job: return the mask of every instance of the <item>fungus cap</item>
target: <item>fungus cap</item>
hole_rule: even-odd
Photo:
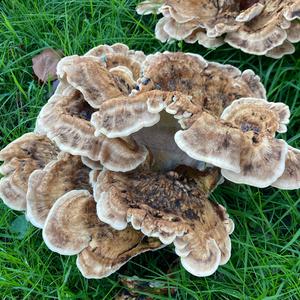
[[[250,22],[245,22],[237,31],[227,33],[224,41],[228,43],[233,47],[242,49],[244,52],[259,55],[267,55],[275,58],[279,58],[286,53],[291,53],[293,49],[290,46],[289,51],[282,51],[280,56],[279,54],[275,55],[269,52],[274,48],[282,45],[288,36],[287,31],[291,24],[291,20],[300,17],[297,11],[297,2],[299,6],[299,0],[286,0],[282,1],[276,0],[270,0],[265,2],[265,7],[259,15]]]
[[[291,189],[299,189],[300,187],[300,150],[289,146],[287,156],[286,155],[285,169],[281,177],[280,177],[271,185],[277,188],[290,190]]]
[[[176,252],[181,258],[183,266],[195,276],[208,276],[215,272],[218,266],[227,262],[230,256],[231,246],[229,235],[233,230],[233,222],[229,218],[224,208],[208,200],[206,193],[199,189],[195,181],[180,177],[178,173],[172,172],[165,174],[139,170],[129,173],[116,173],[105,170],[99,174],[94,187],[94,196],[97,203],[97,216],[104,222],[119,230],[124,230],[130,222],[134,228],[141,231],[146,235],[152,237],[158,237],[162,243],[167,244],[174,243]]]
[[[107,99],[117,97],[123,95],[116,85],[112,75],[96,57],[82,57],[75,55],[63,58],[57,65],[57,73],[60,78],[67,81],[72,86],[83,94],[85,100],[94,108],[96,108]]]
[[[46,165],[44,169],[36,170],[30,175],[28,183],[28,189],[26,197],[27,203],[26,215],[28,220],[35,226],[39,228],[43,228],[46,219],[51,208],[57,199],[69,191],[79,189],[84,189],[91,190],[89,183],[89,175],[90,169],[83,165],[80,156],[73,156],[67,153],[60,152],[56,160],[53,160]]]
[[[246,96],[265,98],[266,93],[258,77],[251,70],[247,70],[242,73],[237,69],[232,66],[206,62],[201,56],[197,55],[178,53],[171,53],[167,52],[162,54],[149,55],[144,64],[143,71],[144,77],[138,82],[139,86],[139,91],[130,97],[122,97],[108,100],[100,106],[98,111],[92,114],[91,122],[96,129],[96,135],[103,134],[111,138],[116,137],[128,136],[144,127],[152,126],[160,121],[159,112],[165,109],[169,113],[174,114],[175,118],[188,119],[188,114],[193,115],[193,119],[196,119],[196,114],[204,108],[213,114],[219,116],[226,106],[230,105],[233,100]],[[176,95],[182,99],[177,102]],[[168,100],[173,96],[172,101]],[[189,101],[187,96],[191,96]],[[171,101],[176,102],[172,105]],[[180,102],[180,108],[177,106]]]
[[[195,122],[186,130],[178,131],[175,135],[175,140],[179,148],[195,159],[211,163],[216,166],[222,168],[222,175],[226,178],[237,183],[244,183],[260,187],[265,187],[270,185],[280,177],[284,170],[286,154],[287,154],[287,145],[285,141],[276,139],[274,136],[276,131],[285,133],[290,114],[288,107],[282,103],[270,103],[263,99],[243,98],[235,101],[222,112],[221,120],[205,112],[201,113]],[[206,141],[205,143],[198,141]]]
[[[153,89],[172,92],[176,91],[193,97],[194,104],[199,105],[213,113],[218,115],[234,100],[244,97],[266,98],[266,92],[258,76],[251,70],[246,70],[243,72],[233,66],[220,64],[206,61],[202,56],[189,53],[183,53],[179,52],[175,53],[165,52],[147,56],[143,66],[143,78],[138,82],[140,92],[148,91]]]
[[[137,13],[141,15],[147,15],[153,13],[157,13],[159,8],[160,8],[163,2],[163,0],[146,0],[139,4],[136,9]]]
[[[289,54],[293,54],[295,50],[295,48],[293,44],[290,41],[286,40],[282,43],[282,44],[273,48],[266,53],[266,56],[269,57],[273,58],[278,59],[282,58],[283,56]]]
[[[142,1],[137,7],[138,14],[162,13],[163,17],[158,22],[155,29],[155,34],[157,38],[163,42],[170,42],[176,40],[185,40],[191,43],[198,41],[198,43],[206,47],[215,47],[219,45],[213,38],[217,38],[224,37],[225,41],[232,46],[248,53],[260,55],[266,55],[275,58],[279,58],[286,54],[290,54],[295,50],[293,46],[285,41],[287,39],[291,42],[298,42],[299,38],[299,34],[295,28],[293,31],[295,35],[288,29],[293,26],[300,17],[300,0],[275,0],[261,1],[257,0],[243,1],[237,1],[233,0],[225,1],[201,0],[201,1],[190,0],[180,1],[170,0],[154,1]],[[200,30],[201,34],[195,35],[191,30],[197,31]],[[276,48],[276,51],[271,49]]]
[[[232,104],[226,108],[224,110],[221,115],[221,119],[231,123],[236,126],[240,127],[242,131],[246,131],[250,129],[249,126],[255,131],[255,129],[261,131],[267,132],[274,136],[276,132],[283,133],[287,131],[287,124],[289,123],[290,113],[289,107],[286,104],[282,103],[267,102],[265,99],[247,98],[242,98],[232,102]]]
[[[199,28],[195,30],[188,36],[183,40],[187,43],[193,43],[197,42],[201,45],[207,48],[215,48],[220,46],[224,44],[224,40],[223,37],[208,37],[204,29],[203,28]]]
[[[60,254],[67,255],[74,255],[78,254],[76,263],[83,276],[87,278],[102,278],[108,276],[117,270],[124,264],[133,257],[143,252],[150,250],[156,250],[162,246],[158,239],[146,238],[142,233],[137,231],[130,227],[122,231],[116,231],[109,226],[99,221],[96,214],[96,204],[90,193],[86,190],[69,191],[57,200],[51,209],[45,223],[43,230],[43,237],[45,242],[49,249]]]
[[[130,50],[126,44],[117,43],[111,46],[107,45],[101,45],[94,48],[88,51],[84,56],[90,56],[95,57],[102,62],[106,69],[110,71],[110,73],[114,76],[116,81],[118,82],[114,73],[114,69],[120,67],[124,70],[126,69],[127,74],[130,74],[135,81],[141,76],[141,71],[142,65],[145,59],[146,59],[146,55],[141,51]]]
[[[290,27],[287,30],[287,40],[292,43],[296,43],[300,41],[300,22],[295,21],[293,22],[292,22]]]
[[[15,210],[26,210],[26,196],[28,180],[31,173],[35,170],[43,168],[47,163],[56,157],[59,151],[56,145],[45,136],[32,133],[27,133],[12,142],[0,151],[0,160],[5,161],[1,167],[1,172],[4,176],[0,181],[0,196],[6,205]]]
[[[102,165],[101,165],[100,161],[96,161],[88,158],[84,156],[81,156],[81,159],[83,164],[91,169],[100,170],[102,169]]]
[[[117,171],[127,171],[135,168],[146,159],[148,152],[146,148],[136,144],[134,140],[129,138],[125,139],[110,139],[102,135],[97,137],[94,135],[95,131],[90,122],[91,113],[95,111],[84,99],[80,92],[70,88],[67,95],[55,95],[51,97],[46,105],[42,109],[37,119],[37,128],[43,128],[43,130],[51,140],[55,141],[60,149],[73,155],[79,155],[84,156],[91,160],[98,161],[107,168]]]

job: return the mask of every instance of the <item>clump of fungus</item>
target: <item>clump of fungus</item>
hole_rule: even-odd
[[[300,187],[300,152],[275,136],[276,132],[286,132],[290,114],[288,107],[282,103],[267,102],[265,90],[258,77],[250,70],[240,71],[232,66],[208,62],[199,55],[168,52],[145,56],[142,52],[129,50],[125,45],[117,44],[112,46],[102,45],[91,50],[83,56],[64,57],[58,64],[57,72],[60,82],[56,91],[42,109],[37,119],[35,132],[24,135],[0,151],[0,159],[4,161],[0,171],[4,176],[0,182],[0,196],[9,207],[25,211],[28,220],[35,226],[42,229],[45,242],[49,249],[64,255],[77,255],[77,265],[84,277],[91,278],[102,278],[116,271],[131,258],[145,251],[159,249],[166,245],[173,244],[184,268],[195,276],[209,276],[229,260],[231,253],[231,234],[235,226],[224,207],[207,199],[212,190],[226,178],[232,181],[261,187],[272,186],[284,189],[295,189]],[[164,9],[180,18],[170,7]]]
[[[193,43],[197,42],[205,47],[217,47],[221,45],[225,42],[236,48],[248,53],[269,56],[275,58],[279,58],[284,55],[293,53],[295,49],[292,43],[299,42],[300,36],[299,26],[300,12],[300,0],[246,0],[248,1],[234,0],[221,1],[205,0],[198,1],[190,0],[163,0],[159,1],[155,0],[148,0],[140,3],[137,7],[137,13],[142,14],[162,14],[163,16],[158,22],[155,29],[156,37],[163,42],[175,40],[183,40],[189,43]]]

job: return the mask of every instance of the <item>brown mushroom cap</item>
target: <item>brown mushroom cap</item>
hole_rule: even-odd
[[[286,40],[280,45],[275,47],[268,51],[265,55],[268,57],[270,57],[276,59],[282,58],[285,55],[294,53],[295,49],[295,48],[292,43],[287,40]]]
[[[91,169],[100,170],[102,169],[102,166],[100,162],[98,161],[93,160],[83,156],[81,156],[81,159],[83,164]]]
[[[172,40],[168,33],[165,31],[164,27],[166,23],[167,23],[169,18],[167,17],[162,17],[157,23],[155,29],[155,36],[159,41],[164,42],[171,42]]]
[[[61,152],[56,159],[47,164],[44,169],[35,171],[30,175],[28,183],[28,189],[26,197],[27,203],[26,215],[28,220],[36,227],[43,228],[47,216],[51,208],[57,199],[69,191],[79,189],[84,189],[91,190],[89,183],[89,175],[90,169],[82,164],[80,156],[73,156],[69,154]]]
[[[199,23],[195,20],[188,21],[184,23],[177,23],[173,18],[169,17],[165,17],[162,19],[166,19],[160,24],[163,24],[163,29],[165,33],[169,36],[169,39],[182,40],[183,40],[192,34],[195,29],[199,28]]]
[[[123,95],[116,85],[113,77],[109,71],[104,67],[99,59],[92,57],[82,57],[75,55],[63,58],[57,65],[57,73],[59,77],[65,80],[76,89],[80,91],[83,95],[85,100],[93,107],[96,108],[107,99]]]
[[[261,14],[261,13],[265,7],[266,6],[262,3],[256,2],[260,0],[247,0],[245,1],[240,1],[240,7],[243,2],[247,3],[249,1],[251,6],[249,8],[247,4],[244,6],[248,7],[239,14],[235,19],[236,21],[241,22],[248,22],[252,20],[256,17]]]
[[[296,21],[292,22],[290,27],[287,30],[287,40],[292,43],[295,43],[300,42],[300,23],[299,21]]]
[[[132,90],[136,89],[136,82],[130,69],[124,66],[118,66],[110,69],[110,73],[114,78],[114,80],[121,93],[127,95],[131,94]]]
[[[195,0],[182,0],[178,1],[174,0],[166,0],[159,10],[159,12],[162,12],[164,16],[169,16],[175,20],[179,25],[185,22],[192,21],[197,22],[198,26],[206,29],[208,36],[213,37],[219,36],[228,31],[231,31],[239,27],[238,23],[235,19],[239,14],[239,5],[236,1],[232,0],[220,2],[216,4],[216,2],[209,0],[203,0],[199,1]]]
[[[226,125],[213,116],[205,112],[203,112],[192,125],[192,126],[185,130],[178,131],[175,135],[175,141],[179,148],[185,152],[194,159],[204,161],[213,165],[236,172],[240,172],[240,148],[237,146],[241,144],[242,139],[240,130]]]
[[[59,151],[56,145],[44,136],[32,133],[25,134],[8,145],[0,151],[0,160],[4,161],[4,163],[1,167],[1,172],[4,176],[0,181],[0,196],[6,205],[15,210],[26,210],[26,196],[28,180],[31,173],[35,170],[43,168],[47,163],[55,158]]]
[[[181,176],[175,172],[164,174],[138,170],[130,173],[117,173],[105,170],[101,172],[94,187],[94,196],[97,203],[97,213],[99,218],[116,229],[121,230],[127,227],[129,221],[134,228],[142,231],[145,235],[158,238],[165,244],[174,243],[176,252],[181,258],[183,266],[195,276],[208,276],[215,272],[218,266],[227,262],[230,256],[231,246],[229,235],[233,230],[233,222],[229,218],[223,207],[208,200],[206,193],[199,189],[195,181]]]
[[[183,164],[199,168],[203,168],[203,163],[195,161],[178,148],[174,140],[174,135],[180,128],[178,122],[170,115],[166,113],[158,113],[164,108],[168,109],[167,103],[171,102],[172,108],[174,111],[174,104],[172,100],[178,95],[178,103],[181,96],[186,105],[182,104],[185,110],[196,108],[189,101],[190,97],[176,92],[151,91],[138,94],[135,96],[112,99],[102,105],[98,112],[92,115],[91,123],[97,128],[96,134],[103,134],[111,138],[117,136],[128,136],[135,132],[132,136],[138,144],[146,146],[149,150],[154,159],[154,168],[161,170],[170,170],[174,168],[179,164]],[[180,111],[174,116],[178,118],[186,116],[186,113]]]
[[[285,167],[285,161],[287,153],[287,143],[283,140],[264,138],[257,146],[254,144],[247,146],[248,150],[241,148],[242,156],[240,160],[240,165],[241,171],[236,173],[236,172],[226,169],[222,169],[222,175],[229,180],[236,183],[246,184],[262,188],[269,186],[283,174]]]
[[[240,1],[232,0],[226,1],[200,0],[168,0],[156,1],[142,1],[137,7],[138,14],[162,13],[163,17],[158,22],[155,31],[156,37],[163,42],[175,40],[185,40],[190,43],[198,42],[205,47],[217,47],[221,41],[218,42],[212,38],[219,38],[224,34],[225,41],[235,48],[239,48],[245,52],[260,55],[266,55],[275,58],[279,58],[286,54],[292,53],[295,49],[291,44],[284,42],[289,34],[288,31],[292,23],[296,24],[295,20],[300,18],[300,0],[258,0]],[[299,34],[294,28],[295,38],[292,35],[290,42],[299,41]],[[200,33],[196,35],[192,30]],[[271,50],[276,47],[276,51]]]
[[[184,1],[180,1],[182,0],[177,1],[168,0],[163,2],[161,6],[158,10],[159,13],[162,13],[165,17],[169,17],[171,18],[176,22],[180,24],[188,22],[197,19],[198,14],[203,14],[207,13],[202,9],[202,10],[198,9],[200,8],[198,4],[200,4],[198,0],[198,2],[193,0],[189,1]],[[213,5],[209,4],[208,5],[208,9],[214,9]]]
[[[205,86],[205,77],[198,74],[214,74],[218,69],[222,71],[222,66],[214,63],[207,63],[196,56],[189,55],[184,63],[182,54],[166,55],[157,54],[147,59],[144,65],[144,77],[140,81],[140,91],[134,96],[117,98],[106,101],[92,117],[91,123],[96,127],[96,134],[103,134],[111,138],[128,136],[144,127],[150,127],[159,122],[160,118],[159,113],[163,110],[173,115],[184,130],[180,131],[173,125],[175,142],[182,151],[195,160],[210,163],[224,169],[222,173],[226,179],[239,183],[244,183],[261,187],[266,187],[278,179],[283,174],[287,147],[286,141],[274,139],[276,132],[286,132],[290,114],[288,107],[282,103],[274,103],[268,102],[264,99],[250,98],[242,98],[232,101],[243,93],[266,95],[262,87],[259,91],[253,87],[261,87],[260,82],[251,71],[245,72],[244,77],[240,77],[240,72],[230,66],[223,66],[226,77],[219,75],[220,85],[220,92],[215,87]],[[185,72],[184,65],[179,66],[179,61],[190,67]],[[197,72],[197,63],[202,66],[202,72]],[[135,139],[140,142],[141,138],[134,134]],[[232,76],[232,82],[228,80],[228,74]],[[160,72],[154,71],[154,64]],[[220,115],[224,121],[217,120]],[[163,163],[163,170],[168,169]],[[153,146],[145,144],[152,150]],[[187,165],[196,166],[193,162]],[[243,86],[245,91],[239,90]],[[224,93],[228,88],[228,95]],[[158,143],[154,141],[155,147]],[[194,88],[195,84],[199,89]],[[220,97],[220,102],[216,101]]]
[[[267,131],[274,136],[276,131],[277,132],[283,133],[287,131],[286,125],[289,123],[290,113],[289,107],[286,104],[282,103],[267,102],[265,99],[245,98],[240,99],[236,100],[222,112],[221,119],[225,120],[232,123],[234,125],[240,127],[243,131],[247,131],[245,127],[252,127],[252,129],[262,131]]]
[[[208,37],[205,30],[203,28],[199,28],[195,30],[188,36],[183,40],[187,43],[193,43],[197,42],[201,45],[207,48],[215,48],[220,46],[224,44],[224,41],[223,37]]]
[[[96,128],[95,133],[96,136],[100,136],[103,134],[109,138],[120,137],[124,137],[128,136],[132,133],[137,131],[144,127],[150,127],[159,122],[160,118],[159,114],[149,112],[147,106],[147,100],[151,97],[156,97],[153,92],[144,93],[130,97],[122,97],[114,99],[111,99],[102,105],[97,112],[93,113],[91,119],[91,124]]]
[[[198,105],[219,116],[226,106],[228,106],[233,100],[244,97],[266,98],[266,93],[264,88],[260,81],[260,78],[251,70],[246,70],[243,72],[232,66],[209,62],[199,55],[180,53],[181,52],[174,53],[166,52],[164,53],[158,53],[148,56],[143,66],[143,77],[140,81],[139,88],[142,92],[154,89],[165,91],[177,91],[187,95],[193,96],[193,100],[194,104]]]
[[[285,132],[289,117],[289,111],[287,106],[281,103],[271,103],[267,102],[263,99],[252,99],[247,98],[234,101],[229,107],[225,109],[221,117],[225,121],[219,120],[205,112],[202,113],[197,120],[189,129],[182,131],[178,131],[175,135],[175,140],[177,144],[182,150],[195,159],[211,163],[216,166],[222,168],[222,175],[226,178],[237,183],[244,183],[260,187],[265,187],[270,185],[280,177],[284,170],[286,154],[287,154],[287,145],[285,141],[274,138],[275,132]]]
[[[298,19],[300,19],[300,1],[298,0],[287,0],[288,2],[284,8],[284,13],[283,11],[284,16],[288,21],[292,21]]]
[[[131,139],[110,139],[102,135],[97,138],[94,134],[94,129],[90,123],[90,119],[91,115],[94,110],[84,99],[82,95],[76,90],[69,89],[67,94],[66,90],[64,95],[55,95],[51,97],[46,105],[42,109],[38,117],[36,128],[42,128],[50,139],[55,141],[60,149],[73,155],[79,155],[87,157],[92,160],[101,162],[101,164],[110,169],[118,171],[127,171],[135,168],[145,160],[148,154],[147,149],[139,146]]]
[[[227,33],[225,41],[234,47],[242,49],[245,52],[253,54],[263,55],[272,49],[283,44],[284,41],[287,37],[286,29],[290,26],[288,15],[292,14],[297,11],[292,7],[295,1],[293,0],[287,0],[283,1],[279,0],[266,0],[265,8],[258,17],[249,22],[244,23],[239,29],[233,32]]]
[[[157,2],[159,1],[144,1],[137,6],[137,11],[139,14],[162,13],[164,17],[172,21],[174,33],[181,25],[186,26],[187,23],[191,22],[195,24],[194,26],[200,28],[204,28],[207,33],[208,37],[215,37],[220,36],[224,33],[236,30],[240,27],[241,23],[250,21],[262,12],[264,5],[255,1],[245,4],[241,1],[229,0],[216,3],[215,1],[209,0],[179,0],[168,0]],[[180,39],[182,37],[174,35],[170,31],[170,38]]]
[[[198,168],[203,168],[203,163],[195,161],[178,148],[173,138],[175,133],[180,129],[180,125],[171,115],[164,113],[158,114],[177,93],[173,93],[157,91],[150,91],[128,98],[119,98],[110,100],[95,113],[92,116],[91,122],[97,129],[95,134],[104,134],[109,137],[120,136],[128,136],[134,133],[132,136],[139,145],[144,145],[149,149],[154,161],[153,168],[161,170],[170,170],[181,164],[192,166]],[[186,95],[181,95],[183,99],[190,99]],[[188,104],[184,108],[189,109]],[[179,112],[177,116],[179,119]]]
[[[144,64],[143,71],[144,76],[139,82],[139,92],[129,97],[121,97],[109,100],[102,104],[97,112],[93,113],[91,120],[92,125],[96,128],[96,135],[104,135],[110,138],[123,137],[129,136],[145,127],[151,127],[160,122],[160,112],[164,110],[175,117],[183,129],[189,128],[197,119],[204,109],[214,115],[219,116],[225,108],[242,95],[258,95],[265,98],[265,91],[257,76],[251,70],[246,70],[242,75],[239,70],[231,66],[223,66],[219,64],[206,62],[201,56],[179,53],[158,54],[148,56]],[[152,128],[147,131],[145,129],[143,136],[134,135],[135,140],[148,147],[153,151],[157,150],[154,156],[161,155],[163,149],[155,140],[151,139],[151,143],[144,142],[147,134],[151,135]],[[176,155],[170,156],[171,167],[175,167],[173,162],[177,161],[176,154],[182,155],[182,151],[175,151]],[[179,128],[176,124],[170,124],[173,129],[173,136]],[[185,146],[182,150],[195,159],[196,157],[185,151]],[[188,162],[187,165],[196,166],[195,162]],[[168,169],[165,163],[162,170]],[[223,157],[219,157],[220,162],[224,161]],[[169,130],[168,136],[173,140]],[[238,167],[231,170],[239,171]],[[235,164],[239,164],[238,160]]]
[[[63,81],[68,81],[73,86],[81,91],[91,106],[96,107],[109,96],[114,97],[121,95],[129,95],[136,85],[136,80],[141,76],[141,66],[146,57],[142,51],[129,50],[128,46],[119,43],[111,46],[105,45],[101,45],[94,48],[89,51],[83,56],[70,56],[61,61],[58,66],[58,73]]]
[[[116,231],[106,224],[99,221],[96,214],[96,204],[93,198],[87,190],[78,190],[76,191],[71,191],[58,199],[50,211],[43,230],[43,237],[46,244],[52,251],[65,255],[73,255],[78,254],[77,261],[77,265],[82,274],[87,278],[102,278],[108,276],[117,270],[129,260],[133,257],[143,252],[150,250],[155,250],[161,247],[161,243],[156,239],[146,237],[140,232],[129,227],[122,231]]]
[[[299,189],[300,187],[300,150],[289,146],[287,156],[286,155],[285,169],[281,177],[280,177],[271,185],[273,186],[282,189]]]
[[[141,51],[129,50],[128,46],[120,43],[117,43],[111,46],[103,45],[97,46],[86,53],[85,56],[92,56],[100,59],[103,64],[111,73],[114,68],[119,67],[126,68],[128,72],[130,72],[134,80],[136,80],[140,77],[142,64],[146,58],[146,55]]]
[[[215,115],[219,116],[226,106],[230,105],[233,100],[246,96],[250,96],[262,98],[266,98],[266,93],[258,77],[251,70],[247,70],[242,73],[237,69],[232,66],[206,62],[201,56],[189,54],[167,52],[162,54],[149,55],[144,64],[143,73],[143,77],[139,82],[139,93],[133,97],[121,97],[109,100],[98,108],[100,109],[92,115],[91,123],[95,126],[97,135],[102,133],[111,138],[116,137],[128,136],[142,128],[154,125],[159,121],[159,112],[166,108],[167,113],[176,114],[176,118],[187,118],[187,114],[195,114],[197,110],[205,109]],[[180,112],[177,104],[167,106],[164,102],[171,94],[163,93],[168,91],[192,96],[192,101],[185,100],[181,105]],[[154,107],[155,103],[159,107]],[[153,91],[148,93],[145,91]]]

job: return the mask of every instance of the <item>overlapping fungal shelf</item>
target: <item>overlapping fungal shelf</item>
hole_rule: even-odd
[[[293,43],[300,42],[300,0],[227,0],[223,1],[207,0],[148,0],[140,3],[137,7],[137,12],[142,15],[152,14],[162,14],[163,16],[157,23],[155,30],[155,35],[160,41],[165,42],[175,40],[183,40],[188,43],[198,43],[203,46],[209,48],[214,48],[226,43],[247,53],[259,55],[265,55],[274,58],[280,58],[287,54],[292,54],[295,50]]]
[[[11,208],[25,212],[28,220],[35,226],[42,229],[44,241],[50,250],[65,255],[77,255],[77,265],[84,277],[91,278],[102,278],[113,273],[133,257],[146,251],[155,250],[172,244],[184,268],[194,276],[209,276],[229,260],[231,253],[230,235],[234,229],[234,224],[224,207],[208,199],[211,191],[224,181],[223,177],[233,182],[260,187],[274,186],[283,189],[295,189],[300,187],[300,152],[275,136],[276,132],[286,132],[290,115],[289,108],[283,103],[267,102],[265,90],[258,76],[251,70],[241,71],[232,66],[208,62],[199,55],[165,52],[146,56],[143,52],[130,50],[124,44],[102,45],[89,51],[86,55],[65,57],[59,62],[57,70],[60,83],[54,94],[39,112],[34,132],[23,135],[0,151],[1,166],[0,195],[5,204]]]

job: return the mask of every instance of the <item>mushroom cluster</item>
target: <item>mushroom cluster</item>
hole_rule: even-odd
[[[157,23],[155,31],[156,37],[163,42],[175,40],[183,40],[188,43],[193,43],[197,42],[205,47],[210,48],[217,47],[226,42],[233,47],[238,48],[247,53],[259,55],[265,55],[274,58],[280,58],[286,54],[292,54],[295,50],[293,43],[300,42],[300,0],[228,0],[224,1],[206,0],[148,0],[140,3],[137,7],[137,13],[144,15],[153,13],[164,15]]]
[[[94,48],[82,57],[76,55],[63,58],[56,67],[60,82],[54,94],[42,108],[37,119],[34,132],[23,135],[0,151],[0,160],[4,161],[0,171],[4,175],[0,182],[0,196],[9,208],[25,211],[27,219],[35,226],[43,230],[43,239],[50,250],[65,255],[77,255],[77,266],[85,278],[102,278],[114,272],[134,256],[147,251],[160,249],[166,245],[173,244],[184,268],[195,276],[209,276],[230,259],[231,249],[230,235],[235,227],[224,207],[208,199],[210,192],[226,178],[232,181],[262,187],[270,185],[285,189],[300,188],[300,151],[289,146],[286,142],[275,137],[275,132],[286,132],[289,119],[289,109],[284,103],[267,102],[265,90],[258,77],[250,69],[243,72],[232,66],[208,62],[198,55],[166,52],[147,56],[140,51],[133,51],[121,43],[110,46],[102,45]]]

